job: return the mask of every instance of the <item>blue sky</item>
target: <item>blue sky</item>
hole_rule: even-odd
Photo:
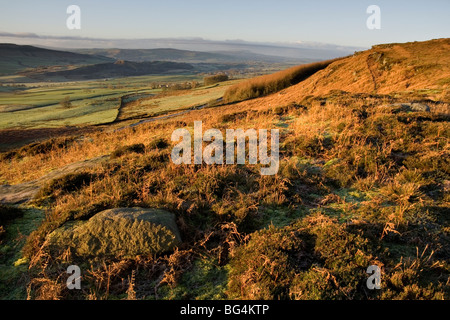
[[[346,0],[341,1],[321,0],[312,1],[292,0],[173,0],[169,1],[137,0],[118,1],[96,0],[22,0],[10,1],[0,0],[0,32],[17,33],[34,33],[45,36],[74,36],[100,38],[160,38],[199,37],[211,40],[233,40],[238,39],[261,42],[284,42],[307,41],[366,47],[379,43],[419,41],[450,36],[450,0],[409,1],[399,0],[384,1]],[[67,18],[66,8],[73,3],[81,7],[81,30],[67,30],[65,22]],[[370,30],[366,28],[367,7],[373,3],[381,7],[381,30]]]

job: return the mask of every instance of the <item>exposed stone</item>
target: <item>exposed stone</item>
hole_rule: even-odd
[[[89,168],[94,168],[104,161],[110,158],[107,156],[102,156],[92,159],[78,162],[70,164],[59,169],[57,169],[35,180],[15,185],[0,185],[0,203],[9,204],[20,204],[31,200],[48,181],[60,178],[67,174],[80,172]]]
[[[174,250],[181,242],[180,234],[176,223],[174,214],[161,209],[129,208],[117,208],[100,212],[86,222],[72,222],[52,232],[48,237],[49,249],[53,252],[63,252],[69,248],[72,254],[79,257],[94,258],[108,257],[113,258],[131,258],[141,255],[155,255]]]
[[[401,112],[430,112],[431,110],[429,106],[425,104],[421,103],[394,103],[396,104],[392,104],[381,106],[384,108],[388,108],[392,110],[392,111],[396,113]]]

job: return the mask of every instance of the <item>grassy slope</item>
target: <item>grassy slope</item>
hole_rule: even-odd
[[[83,286],[93,289],[78,298],[128,298],[137,293],[138,298],[218,299],[222,298],[261,299],[450,299],[450,222],[446,214],[449,207],[449,103],[444,93],[445,85],[435,83],[445,77],[449,51],[440,51],[441,43],[424,44],[395,46],[385,52],[386,56],[401,57],[403,50],[413,50],[417,56],[414,65],[429,64],[428,50],[440,53],[441,66],[434,69],[433,77],[409,77],[411,93],[399,95],[401,85],[378,89],[391,94],[374,93],[368,84],[371,79],[362,77],[350,87],[347,76],[350,66],[368,71],[360,57],[371,55],[369,51],[335,63],[301,83],[270,96],[223,107],[194,111],[182,117],[147,124],[113,133],[93,133],[76,143],[48,148],[46,153],[31,153],[25,148],[1,163],[0,173],[3,180],[16,182],[30,180],[72,162],[112,153],[116,150],[126,150],[94,172],[95,178],[88,185],[64,186],[64,178],[36,202],[49,208],[44,223],[28,239],[24,255],[33,261],[29,286],[31,298],[73,298],[76,293],[65,290],[62,276],[68,263],[78,263],[89,271],[83,279]],[[121,206],[161,207],[176,213],[184,242],[179,251],[159,258],[139,257],[130,261],[112,261],[93,266],[72,256],[53,256],[49,265],[44,252],[40,250],[45,234],[73,219],[86,219],[102,209]],[[211,128],[279,128],[281,133],[281,162],[278,176],[261,177],[257,166],[174,166],[169,159],[170,147],[160,141],[170,141],[171,132],[184,124],[189,127],[201,118],[204,130]],[[381,104],[423,100],[430,105],[431,113],[395,112]],[[365,289],[366,269],[369,264],[382,265],[382,291],[373,292]],[[330,91],[327,82],[330,76],[348,92]],[[145,148],[138,153],[123,147],[143,143]],[[425,96],[416,90],[434,88]],[[133,275],[134,282],[122,282]]]
[[[332,63],[341,59],[334,59],[320,62],[316,62],[293,67],[270,75],[261,76],[235,85],[229,88],[224,95],[224,100],[229,103],[247,100],[269,95],[287,88],[304,80],[321,70],[325,68]]]
[[[305,81],[284,91],[283,99],[300,99],[309,95],[322,95],[334,90],[341,90],[354,93],[371,93],[388,94],[395,93],[400,95],[406,91],[413,91],[425,98],[430,95],[439,100],[449,100],[450,72],[450,57],[448,53],[450,49],[450,39],[440,39],[425,42],[383,45],[376,46],[370,50],[359,53],[351,57],[335,62],[327,68],[318,72]]]

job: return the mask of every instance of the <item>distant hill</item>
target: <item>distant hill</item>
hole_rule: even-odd
[[[291,88],[296,95],[314,95],[325,94],[332,90],[341,90],[354,93],[366,92],[370,93],[387,94],[395,92],[441,88],[448,88],[450,84],[450,38],[421,42],[399,43],[387,44],[374,46],[369,50],[358,52],[347,58],[334,62],[325,69],[318,72],[306,80]]]
[[[64,66],[71,65],[88,65],[108,62],[112,62],[114,60],[107,57],[69,52],[64,51],[44,49],[32,46],[9,44],[0,44],[0,75],[5,75],[12,74],[26,70],[27,68],[31,68],[60,65]]]
[[[270,62],[286,62],[289,58],[254,53],[249,51],[235,51],[213,52],[206,52],[183,50],[168,48],[159,48],[157,49],[83,49],[71,50],[74,52],[84,54],[105,56],[106,57],[137,62],[152,61],[171,61],[193,63],[230,63],[255,61]],[[307,61],[311,61],[308,59],[303,59],[302,61],[298,60],[298,62]]]
[[[68,80],[81,80],[98,79],[119,77],[132,76],[137,76],[153,74],[161,74],[171,72],[191,71],[195,68],[191,65],[186,63],[181,63],[164,61],[142,62],[134,62],[119,60],[113,63],[104,63],[79,67],[74,69],[61,71],[49,72],[32,72],[26,75],[31,78],[38,79],[42,78],[48,80],[64,78]]]
[[[366,51],[358,52],[351,56],[336,61],[330,64],[325,68],[318,71],[303,81],[283,90],[278,94],[270,95],[247,103],[251,104],[276,105],[302,101],[306,96],[321,96],[326,95],[333,91],[343,91],[356,94],[361,93],[399,95],[405,94],[409,92],[415,92],[431,99],[438,99],[442,101],[450,101],[450,38],[421,42],[399,43],[377,45]],[[253,79],[238,85],[240,89],[248,88],[250,97],[252,88],[249,84]],[[270,79],[274,75],[270,75],[265,78]]]

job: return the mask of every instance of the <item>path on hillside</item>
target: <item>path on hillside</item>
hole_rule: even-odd
[[[20,204],[32,200],[42,187],[48,182],[68,174],[78,172],[88,168],[92,168],[100,164],[105,160],[110,159],[108,155],[73,163],[53,171],[35,180],[15,185],[0,185],[0,203],[7,204]]]
[[[366,60],[367,67],[368,69],[374,85],[374,91],[376,92],[378,87],[377,84],[375,72],[372,70],[370,60],[372,59],[371,55],[369,55]]]

